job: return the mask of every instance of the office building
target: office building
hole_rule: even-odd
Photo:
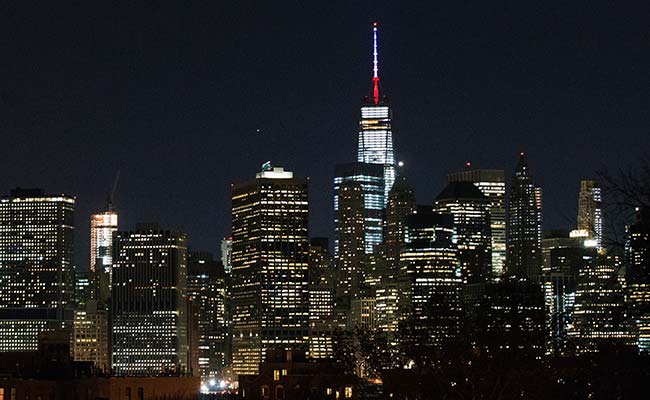
[[[395,337],[399,320],[399,293],[400,255],[406,241],[406,221],[409,215],[416,213],[417,208],[414,190],[410,186],[404,174],[400,171],[390,192],[385,213],[386,216],[384,242],[376,249],[374,274],[376,283],[374,287],[375,291],[377,328],[382,332],[388,335],[391,345],[396,346]]]
[[[588,239],[594,240],[597,248],[600,249],[603,247],[603,224],[602,201],[601,189],[597,181],[591,180],[582,180],[578,198],[578,205],[577,228],[582,231],[587,232]]]
[[[492,242],[490,223],[490,200],[472,182],[460,181],[449,182],[449,183],[435,199],[433,205],[433,211],[442,214],[449,214],[453,216],[455,242],[459,250],[458,257],[464,282],[469,283],[485,282],[491,278],[492,270],[491,264],[492,256],[491,246]]]
[[[576,290],[576,280],[580,271],[594,261],[597,255],[595,246],[584,246],[591,243],[580,237],[570,237],[567,231],[552,232],[542,240],[542,257],[543,261],[542,274],[537,281],[542,284],[544,291],[547,319],[546,317],[548,338],[546,348],[548,354],[559,356],[565,356],[571,354],[571,346],[568,340],[568,329],[574,309]]]
[[[364,203],[364,196],[363,189],[360,183],[352,181],[343,181],[340,186],[338,192],[338,205],[336,230],[338,249],[338,265],[343,293],[353,297],[358,296],[364,279],[364,266],[366,261],[365,244]]]
[[[221,247],[221,258],[224,270],[227,275],[230,275],[232,271],[232,237],[229,237],[222,239],[220,247]]]
[[[72,262],[73,250],[75,197],[63,195],[47,195],[40,189],[15,189],[7,196],[0,197],[0,293],[0,352],[29,351],[36,349],[38,336],[41,331],[63,328],[71,328],[73,317],[75,275]]]
[[[188,334],[187,292],[187,238],[184,233],[160,229],[157,224],[138,224],[134,231],[117,231],[114,237],[111,314],[112,318],[112,368],[116,375],[157,375],[175,372],[189,373],[191,367]]]
[[[215,261],[213,255],[208,252],[188,252],[187,296],[193,307],[189,310],[193,313],[192,320],[196,321],[197,330],[195,339],[196,347],[190,346],[198,351],[197,358],[198,374],[205,379],[215,376],[220,373],[225,366],[229,364],[229,325],[226,312],[226,285],[224,269],[220,262]]]
[[[584,238],[576,237],[571,237],[563,232],[557,232],[557,234],[552,234],[542,240],[542,274],[560,273],[576,277],[581,266],[585,264],[583,257],[585,254],[585,249],[590,248],[594,253],[595,249],[593,246],[585,247]]]
[[[329,251],[329,242],[327,238],[312,238],[309,251],[309,357],[315,359],[327,359],[333,357],[333,336],[335,331],[346,318],[336,318],[335,305],[336,288],[339,283],[333,260]]]
[[[401,348],[406,352],[406,357],[421,357],[428,358],[458,336],[460,332],[462,314],[461,295],[462,281],[457,247],[453,240],[453,216],[419,211],[406,217],[405,242],[400,255],[400,282],[401,288],[399,295]]]
[[[110,293],[113,250],[112,252],[113,240],[113,233],[117,231],[118,227],[118,214],[113,210],[110,201],[107,210],[103,212],[91,215],[90,234],[90,274],[92,282],[92,298],[107,303],[110,297]]]
[[[468,169],[464,171],[448,174],[448,182],[465,181],[474,183],[479,189],[490,201],[489,209],[490,219],[491,240],[492,258],[491,262],[492,266],[492,278],[497,279],[503,275],[505,271],[506,247],[506,220],[505,197],[505,183],[503,170],[485,169]],[[468,163],[468,168],[472,165]]]
[[[382,175],[384,179],[383,186],[383,199],[382,209],[385,205],[385,202],[395,180],[395,158],[393,146],[392,125],[392,111],[389,105],[387,97],[380,93],[380,85],[378,65],[378,45],[377,41],[378,29],[377,23],[373,24],[373,91],[371,96],[366,97],[361,109],[361,119],[359,124],[358,154],[357,161],[363,163],[378,164],[383,170]]]
[[[403,173],[400,173],[397,178],[389,194],[385,214],[385,226],[384,243],[386,247],[386,261],[389,267],[392,272],[397,272],[399,268],[399,258],[400,252],[405,240],[405,221],[408,216],[416,212],[417,208],[416,204],[415,193]]]
[[[578,354],[598,351],[603,346],[631,346],[636,344],[634,336],[631,332],[625,313],[624,291],[618,279],[618,271],[621,267],[621,261],[619,256],[600,254],[594,260],[581,268],[576,279],[576,289],[574,310],[568,330],[568,337]]]
[[[109,314],[102,303],[95,300],[89,300],[83,307],[75,310],[74,315],[72,345],[73,343],[73,356],[75,361],[79,361],[92,362],[96,369],[105,373],[109,373],[111,369],[110,364],[109,335]]]
[[[545,345],[548,338],[543,287],[539,283],[516,277],[505,277],[501,281],[467,285],[465,292],[466,321],[471,341],[481,353],[488,357],[503,356],[522,359],[539,359],[545,354]]]
[[[536,186],[531,175],[524,153],[522,151],[512,181],[508,205],[507,222],[507,254],[506,261],[508,274],[524,278],[533,277],[541,273],[542,261],[541,250],[542,228],[542,192],[540,187]]]
[[[650,352],[650,209],[646,208],[636,209],[634,221],[628,229],[627,248],[627,267],[626,271],[627,289],[627,299],[631,322],[639,350],[645,352]]]
[[[233,346],[233,371],[237,374],[256,374],[267,349],[278,348],[306,350],[308,342],[309,316],[308,272],[309,251],[308,220],[309,213],[307,180],[295,177],[293,173],[280,167],[271,168],[267,163],[254,180],[233,185],[232,192],[232,268]]]
[[[89,271],[81,270],[75,270],[75,307],[83,307],[87,301],[91,299],[91,295],[92,293],[90,276]]]
[[[372,330],[376,329],[377,325],[376,310],[376,299],[373,297],[364,297],[351,300],[351,307],[349,323],[349,328],[356,327]]]
[[[353,182],[360,185],[363,195],[363,220],[364,238],[363,248],[365,254],[371,254],[375,246],[381,243],[383,239],[383,228],[384,188],[383,169],[379,166],[375,164],[361,163],[356,162],[354,163],[339,164],[335,167],[334,190],[334,202],[335,226],[338,229],[350,229],[341,224],[338,218],[340,209],[339,200],[341,188],[341,184]],[[334,245],[334,256],[338,259],[340,255],[338,231]]]

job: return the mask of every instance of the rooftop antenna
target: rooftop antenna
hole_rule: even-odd
[[[115,192],[119,181],[120,175],[120,170],[118,170],[115,177],[111,192],[109,194],[107,201],[107,211],[111,212],[112,210],[113,212],[113,201]]]
[[[374,104],[379,104],[379,86],[378,63],[378,47],[377,43],[378,23],[373,21],[373,96]]]

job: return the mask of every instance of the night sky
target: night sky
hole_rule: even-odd
[[[76,231],[77,263],[87,269],[89,214],[102,209],[117,170],[122,172],[115,199],[122,228],[132,228],[137,221],[158,221],[164,226],[188,231],[191,248],[217,252],[219,240],[230,231],[230,183],[252,178],[266,159],[311,179],[311,235],[332,235],[332,182],[334,163],[355,161],[359,106],[371,88],[371,23],[378,19],[380,26],[380,74],[383,90],[391,98],[394,114],[394,139],[398,160],[403,160],[420,202],[429,203],[445,184],[445,174],[470,161],[476,167],[513,169],[520,151],[526,152],[533,175],[544,190],[544,228],[572,227],[580,180],[604,168],[616,170],[650,151],[650,6],[645,2],[546,1],[542,2],[408,2],[408,8],[395,2],[329,1],[213,2],[201,6],[188,2],[150,8],[135,1],[125,5],[41,2],[35,8],[0,4],[0,133],[2,140],[0,192],[7,194],[12,187],[44,187],[47,191],[77,195]]]

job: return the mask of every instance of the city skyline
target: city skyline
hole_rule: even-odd
[[[429,4],[410,9],[393,3],[351,4],[335,1],[328,5],[248,3],[150,7],[139,5],[8,8],[10,40],[0,42],[0,55],[9,54],[0,101],[8,116],[0,119],[5,154],[0,191],[0,400],[74,399],[292,400],[449,399],[472,398],[635,399],[647,393],[650,362],[650,120],[646,70],[650,70],[650,51],[637,53],[636,42],[649,38],[644,19],[615,9],[559,4]]]
[[[100,10],[92,8],[56,9],[65,16],[55,22],[49,19],[51,9],[17,10],[13,17],[27,15],[44,29],[32,32],[5,15],[14,40],[2,45],[2,52],[14,61],[1,69],[3,75],[18,77],[7,82],[3,98],[11,112],[6,122],[8,157],[0,185],[6,194],[12,187],[43,187],[47,191],[77,195],[75,261],[83,269],[88,261],[89,215],[100,211],[116,170],[123,174],[114,202],[124,228],[133,227],[137,221],[155,220],[188,233],[191,248],[217,252],[219,240],[229,234],[229,185],[257,171],[266,159],[312,179],[312,236],[334,236],[330,189],[334,164],[354,160],[359,106],[371,90],[372,56],[369,34],[372,21],[379,21],[382,89],[390,97],[394,115],[393,135],[397,159],[404,161],[420,203],[429,203],[444,186],[446,174],[460,169],[468,160],[478,168],[514,169],[517,153],[525,149],[545,196],[545,227],[573,227],[562,210],[574,218],[576,187],[602,167],[614,170],[639,156],[647,144],[647,93],[638,85],[649,62],[642,40],[645,27],[639,13],[623,6],[612,10],[596,6],[585,16],[578,5],[558,5],[535,9],[525,5],[469,8],[462,5],[428,6],[416,12],[380,2],[372,11],[361,5],[302,9],[289,6],[262,6],[252,12],[225,5],[221,13],[189,7],[173,17],[164,7],[150,14],[146,30],[140,24],[148,11],[136,5],[124,9]],[[197,198],[192,189],[207,186],[208,195]],[[583,25],[570,24],[572,14],[583,16]],[[97,13],[107,16],[96,24],[88,17]],[[295,122],[289,109],[303,119]],[[53,32],[51,37],[43,37],[39,31]],[[165,16],[167,25],[156,22]]]

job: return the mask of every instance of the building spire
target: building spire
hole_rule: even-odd
[[[379,104],[379,87],[378,64],[378,48],[377,41],[378,23],[373,21],[373,96],[374,104]]]

